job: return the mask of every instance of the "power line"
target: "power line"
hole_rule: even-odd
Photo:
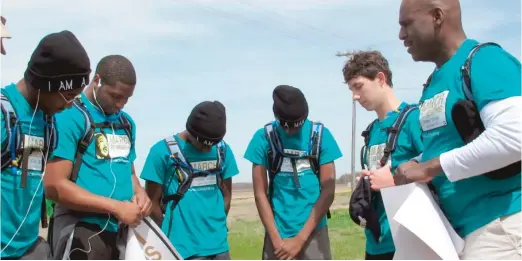
[[[348,41],[348,39],[342,36],[338,35],[334,33],[314,26],[295,19],[293,19],[278,12],[273,11],[269,11],[265,8],[263,8],[257,5],[240,0],[236,0],[238,3],[250,6],[257,9],[264,11],[264,13],[269,13],[274,14],[283,19],[281,20],[284,21],[292,21],[297,24],[299,24],[303,26],[318,32],[327,34],[335,38]]]
[[[237,13],[228,12],[221,9],[215,8],[197,1],[193,1],[189,2],[195,4],[201,8],[209,12],[217,13],[221,14],[221,17],[234,21],[242,23],[246,23],[245,22],[259,26],[260,24],[262,29],[269,29],[269,28],[266,24],[260,23],[260,20],[253,19],[250,17]],[[297,36],[279,28],[275,27],[276,28],[270,28],[274,31],[277,31],[283,35],[289,38],[299,41],[300,44],[305,44],[305,43],[317,48],[324,49],[329,48],[333,48],[329,44],[328,47],[324,47],[315,43],[309,41],[305,41]]]

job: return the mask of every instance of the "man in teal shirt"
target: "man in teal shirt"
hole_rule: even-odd
[[[125,230],[119,223],[133,227],[139,224],[140,220],[150,213],[151,204],[134,171],[136,126],[130,115],[121,110],[133,94],[136,83],[136,74],[132,63],[126,58],[120,55],[109,55],[100,60],[92,83],[75,103],[73,108],[56,115],[59,134],[59,143],[48,166],[44,182],[47,197],[53,200],[56,204],[49,234],[49,239],[55,258],[86,259],[117,259],[124,253],[122,249],[125,245]]]
[[[369,125],[366,135],[368,135],[366,148],[363,152],[363,158],[366,168],[362,174],[370,176],[370,181],[374,192],[372,196],[372,203],[380,225],[380,238],[375,238],[369,228],[365,228],[366,240],[366,260],[393,260],[395,249],[389,225],[381,195],[379,189],[386,187],[393,186],[394,182],[391,173],[400,164],[422,153],[422,145],[420,125],[418,120],[419,112],[416,106],[412,106],[398,100],[393,91],[392,74],[387,60],[378,51],[363,51],[353,53],[343,69],[343,77],[353,94],[353,99],[357,100],[366,110],[375,111],[378,118]],[[398,131],[396,138],[396,145],[390,156],[384,154],[391,136],[390,128],[403,119],[404,123]],[[403,113],[403,118],[397,119]]]
[[[273,97],[274,101],[273,108],[276,121],[271,122],[256,132],[249,144],[244,157],[253,163],[253,183],[256,203],[261,220],[266,230],[263,252],[263,259],[332,259],[327,226],[327,212],[333,201],[335,189],[335,170],[334,161],[342,156],[338,146],[330,131],[322,125],[308,120],[308,104],[302,92],[297,88],[286,85],[281,85],[274,88]],[[269,175],[269,181],[267,181],[267,170]]]
[[[230,260],[228,239],[227,215],[230,208],[232,188],[232,178],[239,173],[234,155],[228,144],[223,141],[226,131],[226,116],[225,107],[218,101],[206,101],[195,106],[190,114],[186,123],[186,130],[161,140],[151,147],[140,177],[146,181],[146,190],[153,203],[152,217],[162,229],[182,257],[188,260],[196,259],[203,260]]]
[[[486,174],[517,162],[520,167],[522,127],[520,115],[521,107],[521,66],[518,60],[499,46],[487,45],[471,52],[480,43],[466,37],[462,25],[459,1],[453,0],[438,1],[424,0],[402,0],[399,19],[401,27],[399,35],[414,60],[435,63],[436,68],[425,86],[420,102],[420,114],[424,151],[418,163],[411,162],[398,168],[398,173],[413,181],[425,182],[431,180],[438,192],[442,210],[458,234],[465,239],[465,246],[460,259],[522,259],[521,177],[519,168],[508,177],[494,178]],[[461,137],[462,129],[455,126],[470,119],[457,117],[454,110],[464,101],[471,101],[479,117],[475,118],[485,127],[472,142],[465,141],[465,136]],[[471,56],[470,65],[464,62]]]
[[[87,53],[76,37],[69,30],[46,35],[40,42],[34,51],[30,59],[23,79],[16,84],[12,83],[1,90],[1,136],[2,140],[1,209],[1,259],[46,259],[51,258],[48,244],[43,238],[39,237],[39,223],[46,224],[44,193],[42,184],[42,177],[46,169],[46,161],[51,152],[56,147],[57,137],[54,120],[54,114],[71,106],[74,99],[84,88],[89,83],[90,63]]]

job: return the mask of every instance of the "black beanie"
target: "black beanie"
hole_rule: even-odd
[[[189,116],[186,125],[187,131],[201,143],[205,145],[211,146],[221,141],[225,135],[226,131],[226,111],[224,105],[218,101],[204,101],[195,106]]]
[[[61,91],[66,91],[74,89],[82,88],[89,84],[89,75],[91,71],[89,58],[84,48],[72,32],[65,30],[60,32],[49,34],[42,39],[34,51],[31,57],[24,75],[25,81],[32,87],[44,91],[52,92]]]
[[[296,128],[301,127],[308,116],[309,111],[308,104],[304,95],[299,89],[291,86],[285,85],[279,85],[274,89],[273,96],[274,103],[273,106],[273,111],[275,116],[280,122],[283,127]]]

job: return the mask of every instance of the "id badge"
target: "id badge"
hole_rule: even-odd
[[[38,171],[43,171],[43,154],[40,150],[36,151],[31,152],[31,153],[28,158],[28,168],[29,170]]]

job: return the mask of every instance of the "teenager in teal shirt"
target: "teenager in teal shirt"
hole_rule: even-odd
[[[225,107],[218,101],[205,101],[194,107],[186,123],[186,130],[158,141],[150,150],[140,177],[146,181],[146,190],[153,203],[152,217],[158,223],[173,245],[184,259],[227,260],[231,258],[229,251],[227,221],[227,215],[230,208],[232,187],[232,178],[239,173],[235,158],[230,146],[223,141],[226,131],[226,118]]]
[[[368,143],[363,158],[366,168],[362,174],[370,176],[373,192],[373,207],[379,220],[381,234],[379,238],[375,238],[369,229],[365,228],[366,242],[366,260],[392,260],[395,252],[394,244],[380,191],[383,187],[393,186],[394,182],[391,174],[398,165],[422,153],[422,145],[420,125],[418,120],[419,112],[415,106],[409,114],[404,114],[404,124],[397,135],[397,141],[395,149],[387,159],[386,166],[381,165],[389,135],[388,129],[398,120],[399,114],[408,108],[408,104],[399,100],[393,92],[392,74],[387,60],[377,51],[360,51],[353,54],[343,68],[343,76],[355,99],[367,110],[376,112],[378,118],[371,123],[368,135]]]
[[[122,111],[129,98],[133,95],[136,83],[136,75],[133,65],[126,57],[119,55],[110,55],[101,59],[97,66],[93,81],[75,102],[74,107],[56,115],[59,134],[59,143],[48,165],[47,173],[44,178],[46,195],[56,203],[49,236],[54,258],[87,259],[116,259],[121,256],[126,243],[122,235],[126,230],[120,224],[134,227],[146,216],[150,213],[151,204],[134,171],[136,126],[130,115]]]
[[[465,247],[459,258],[464,259],[521,259],[522,253],[521,175],[515,172],[512,176],[501,179],[494,179],[484,174],[520,161],[521,153],[522,122],[520,117],[521,105],[521,62],[499,46],[490,45],[480,48],[471,59],[470,70],[470,86],[463,83],[463,65],[473,49],[479,42],[467,38],[462,27],[460,7],[458,1],[434,1],[427,5],[424,1],[403,0],[401,7],[399,21],[401,25],[400,38],[404,42],[415,61],[435,62],[436,67],[420,98],[420,121],[422,132],[424,151],[419,164],[411,163],[399,168],[399,173],[411,180],[423,182],[431,180],[439,195],[441,207],[449,221],[459,235],[465,239]],[[485,130],[472,142],[465,144],[456,127],[456,121],[465,119],[454,118],[452,111],[456,103],[467,99],[465,93],[469,90]]]
[[[327,212],[334,198],[335,182],[335,170],[334,161],[342,156],[338,146],[330,131],[324,126],[313,123],[308,118],[308,104],[302,92],[293,86],[281,85],[274,89],[273,96],[274,101],[273,110],[277,120],[270,123],[264,128],[259,129],[254,135],[247,148],[244,157],[253,163],[253,184],[257,207],[266,232],[262,259],[332,259],[327,226]],[[308,158],[293,159],[291,155],[310,155],[314,150],[311,146],[311,135],[322,126],[322,134],[318,141],[319,147],[317,164]],[[270,159],[273,155],[281,159],[279,168],[273,169],[275,173],[271,185],[267,185],[267,170],[271,170]],[[266,127],[270,129],[280,144],[269,143]],[[269,157],[268,151],[272,152]]]
[[[51,258],[48,244],[43,238],[39,237],[39,226],[41,219],[46,222],[43,185],[41,184],[43,174],[47,169],[45,164],[52,151],[56,146],[56,131],[54,121],[54,114],[73,105],[72,101],[84,88],[89,82],[90,64],[88,56],[84,48],[74,35],[69,30],[50,34],[44,37],[33,52],[22,80],[15,84],[10,84],[1,90],[2,105],[1,122],[2,154],[1,197],[1,259],[46,259]],[[14,152],[20,148],[22,141],[25,146],[24,153]]]

